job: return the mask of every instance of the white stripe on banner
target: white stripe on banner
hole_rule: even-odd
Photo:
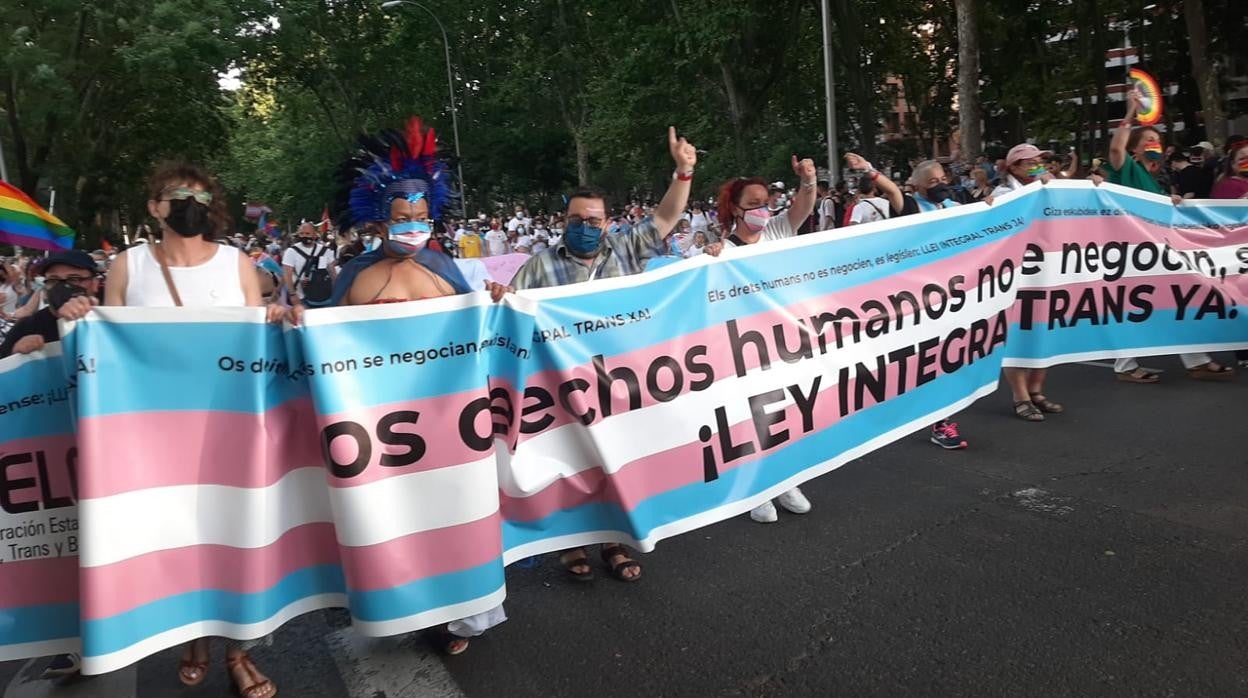
[[[509,496],[520,497],[535,495],[559,479],[601,467],[605,472],[615,473],[630,462],[696,441],[698,424],[693,423],[691,415],[709,415],[717,407],[725,407],[730,425],[750,419],[749,403],[739,396],[756,395],[778,386],[795,385],[810,386],[817,375],[821,376],[820,395],[834,388],[838,382],[837,370],[863,362],[874,362],[876,357],[933,337],[944,337],[955,328],[967,326],[974,318],[991,318],[1014,303],[1013,292],[974,305],[969,299],[977,298],[975,289],[968,289],[968,306],[958,313],[946,313],[935,321],[925,318],[921,324],[910,325],[882,336],[838,349],[830,336],[828,354],[790,364],[772,357],[771,369],[754,368],[743,377],[733,374],[719,379],[704,391],[684,393],[672,401],[614,415],[587,428],[577,421],[544,432],[521,444],[520,456],[513,456],[500,449],[500,485]],[[768,404],[773,413],[794,404],[790,394],[784,400]],[[775,340],[767,334],[769,348]],[[793,328],[787,328],[790,336],[796,336]],[[682,424],[691,425],[688,429],[676,428]],[[817,340],[811,340],[817,353]]]
[[[1079,254],[1071,253],[1067,272],[1062,272],[1063,253],[1059,250],[1046,252],[1041,263],[1042,273],[1029,276],[1018,274],[1016,288],[1042,288],[1081,283],[1103,282],[1108,271],[1105,262],[1100,258],[1096,259],[1097,271],[1088,271],[1085,267],[1085,261]],[[1126,279],[1174,275],[1192,275],[1214,280],[1220,278],[1207,273],[1207,269],[1197,266],[1176,271],[1167,269],[1159,263],[1147,270],[1141,270],[1133,264],[1133,254],[1140,245],[1129,245],[1120,278],[1116,283]],[[1202,252],[1208,252],[1215,266],[1226,269],[1226,277],[1237,276],[1240,265],[1237,255],[1240,246],[1202,247]],[[1104,255],[1105,248],[1101,247],[1100,255]]]
[[[213,544],[244,548],[258,548],[272,544],[288,530],[308,523],[333,522],[323,465],[294,469],[272,485],[262,488],[244,488],[216,485],[185,485],[151,488],[105,497],[79,500],[80,519],[92,523],[81,528],[83,543],[80,553],[80,566],[87,567],[108,565],[147,553],[202,544]]]
[[[414,533],[467,523],[490,516],[498,510],[498,489],[493,455],[473,462],[393,477],[354,487],[328,488],[323,466],[308,466],[291,471],[274,484],[263,488],[244,488],[215,485],[189,485],[154,488],[80,501],[80,515],[93,523],[83,529],[82,567],[105,566],[150,552],[211,543],[240,548],[260,548],[271,544],[292,528],[311,523],[335,522],[339,543],[349,546],[371,545]]]
[[[353,487],[330,488],[330,495],[336,516],[335,523],[339,542],[346,546],[364,546],[383,542],[418,532],[469,523],[490,516],[498,511],[499,501],[495,461],[493,454],[478,461],[392,477]]]

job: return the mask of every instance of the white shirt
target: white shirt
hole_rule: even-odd
[[[184,307],[240,307],[246,304],[239,273],[241,252],[231,246],[217,245],[215,253],[207,262],[191,267],[169,266],[170,275]],[[127,284],[124,293],[125,305],[140,307],[171,307],[175,305],[158,262],[153,255],[153,245],[141,245],[127,251]]]
[[[700,231],[705,231],[709,228],[710,222],[710,218],[706,212],[697,213],[691,212],[683,216],[690,221],[691,230],[695,232]]]
[[[1025,185],[1020,182],[1011,174],[1007,173],[1006,177],[1002,181],[992,192],[993,197],[1001,196],[1015,190],[1020,189]]]
[[[872,197],[862,200],[855,206],[850,215],[850,222],[854,224],[868,223],[889,218],[890,203],[885,199],[880,197]]]
[[[771,240],[777,240],[792,237],[797,233],[789,222],[787,215],[782,214],[778,216],[773,216],[768,222],[762,231],[759,238],[754,244],[760,243]],[[727,246],[734,247],[738,246],[727,236],[722,239]]]
[[[522,250],[525,251],[531,251],[533,244],[533,236],[526,234],[519,235],[513,247],[518,251]]]
[[[819,203],[818,211],[819,215],[819,230],[821,231],[830,229],[835,227],[835,204],[831,197],[825,197]]]
[[[313,246],[300,243],[289,248],[283,253],[282,266],[292,268],[297,277],[303,270],[305,262],[304,258],[297,250],[301,250],[310,257],[318,245],[321,249],[320,255],[317,261],[317,268],[326,269],[333,260],[333,250],[329,245],[317,242]],[[312,269],[304,274],[305,278],[309,275]]]
[[[494,230],[492,229],[483,237],[487,247],[487,252],[489,256],[497,256],[507,254],[508,250],[507,239],[507,235],[501,230]]]

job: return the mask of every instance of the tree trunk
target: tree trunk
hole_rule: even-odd
[[[1218,144],[1224,144],[1227,136],[1227,122],[1220,102],[1216,65],[1209,55],[1208,49],[1209,41],[1202,0],[1184,0],[1183,5],[1193,77],[1198,88],[1205,127],[1206,138]]]
[[[575,147],[578,184],[580,187],[590,186],[589,150],[580,129],[573,128],[572,133]]]
[[[960,156],[965,161],[972,161],[982,153],[982,118],[979,97],[979,42],[977,22],[975,15],[975,0],[955,0],[959,49],[958,88],[958,100],[960,147]]]

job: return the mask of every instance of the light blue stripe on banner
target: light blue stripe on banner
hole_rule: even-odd
[[[38,642],[77,637],[79,632],[79,605],[75,603],[62,603],[0,609],[0,647],[10,645]]]
[[[354,617],[364,621],[378,622],[401,618],[447,606],[466,602],[483,597],[499,589],[504,584],[504,568],[501,556],[480,566],[426,578],[388,589],[350,592],[349,597],[351,613]]]
[[[1006,354],[1012,358],[1029,359],[1041,359],[1060,355],[1138,349],[1142,355],[1153,353],[1152,348],[1185,345],[1243,343],[1248,346],[1248,308],[1240,307],[1237,319],[1192,321],[1181,321],[1174,318],[1173,309],[1161,309],[1171,317],[1165,318],[1152,317],[1141,323],[1126,323],[1109,328],[1082,323],[1076,326],[1036,332],[1022,332],[1016,323],[1009,328],[1010,345]]]
[[[641,502],[627,515],[614,503],[592,503],[557,512],[537,521],[504,523],[503,540],[507,550],[549,538],[593,531],[616,530],[629,532],[634,538],[643,539],[659,526],[690,517],[713,508],[753,496],[817,464],[860,445],[898,426],[938,411],[993,380],[1000,370],[999,357],[994,354],[990,359],[980,361],[955,373],[944,375],[932,382],[841,420],[830,428],[810,435],[760,459],[722,472],[718,479],[709,483],[699,481],[651,497]],[[819,399],[837,399],[828,394]]]
[[[496,347],[482,348],[482,343],[489,335],[485,318],[489,312],[500,308],[478,307],[411,317],[352,322],[307,327],[303,331],[304,346],[309,360],[318,372],[310,383],[321,414],[380,404],[387,404],[484,388],[490,359]],[[336,373],[331,364],[329,372],[321,373],[322,364],[354,358],[356,367]],[[363,366],[365,356],[381,356],[381,366],[367,368]],[[447,357],[422,358],[423,363],[416,363],[417,357],[449,348]],[[391,363],[391,354],[410,354]],[[464,349],[460,356],[454,355],[457,344]],[[476,346],[477,351],[468,351],[470,343]],[[516,339],[527,343],[528,336]]]
[[[299,570],[288,575],[270,589],[255,593],[241,593],[219,590],[202,590],[180,594],[149,603],[111,617],[82,621],[84,653],[91,656],[105,655],[126,648],[154,635],[198,621],[217,620],[238,624],[258,623],[271,617],[285,607],[301,599],[322,594],[344,593],[346,589],[341,567],[337,565],[316,565]]]
[[[285,359],[286,353],[281,329],[274,326],[248,323],[107,323],[89,322],[75,329],[79,352],[96,359],[95,373],[79,374],[81,416],[87,417],[136,412],[198,410],[260,413],[307,394],[307,382],[262,369],[258,374],[250,371],[253,360],[269,358]],[[244,371],[222,370],[227,358],[244,361]]]
[[[0,374],[0,444],[16,439],[72,433],[74,426],[68,401],[54,402],[50,400],[66,400],[74,397],[74,393],[68,391],[66,379],[60,356],[27,363]],[[11,357],[5,361],[18,362],[17,358]]]

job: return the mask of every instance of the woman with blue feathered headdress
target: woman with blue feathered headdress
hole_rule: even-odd
[[[418,117],[411,117],[402,132],[387,131],[375,138],[361,137],[357,153],[343,165],[339,175],[346,185],[339,199],[339,218],[346,226],[356,228],[362,238],[372,235],[381,242],[376,248],[354,257],[342,267],[328,305],[358,305],[412,301],[461,294],[472,290],[452,257],[430,246],[434,223],[440,220],[443,207],[457,195],[448,184],[449,170],[436,156],[436,138],[432,129],[425,128]],[[501,604],[482,613],[453,621],[444,627],[442,649],[449,654],[459,654],[467,649],[470,637],[477,636],[507,619]],[[497,302],[508,288],[489,281],[485,287]]]
[[[437,140],[433,129],[425,127],[418,116],[410,118],[402,132],[389,130],[375,137],[361,137],[357,151],[342,167],[339,175],[345,186],[339,200],[339,218],[364,236],[372,235],[382,242],[375,249],[354,258],[343,267],[335,283],[334,294],[325,305],[355,305],[407,301],[465,293],[472,290],[451,257],[428,246],[435,223],[440,220],[443,208],[459,195],[450,188],[448,167],[436,157]]]

